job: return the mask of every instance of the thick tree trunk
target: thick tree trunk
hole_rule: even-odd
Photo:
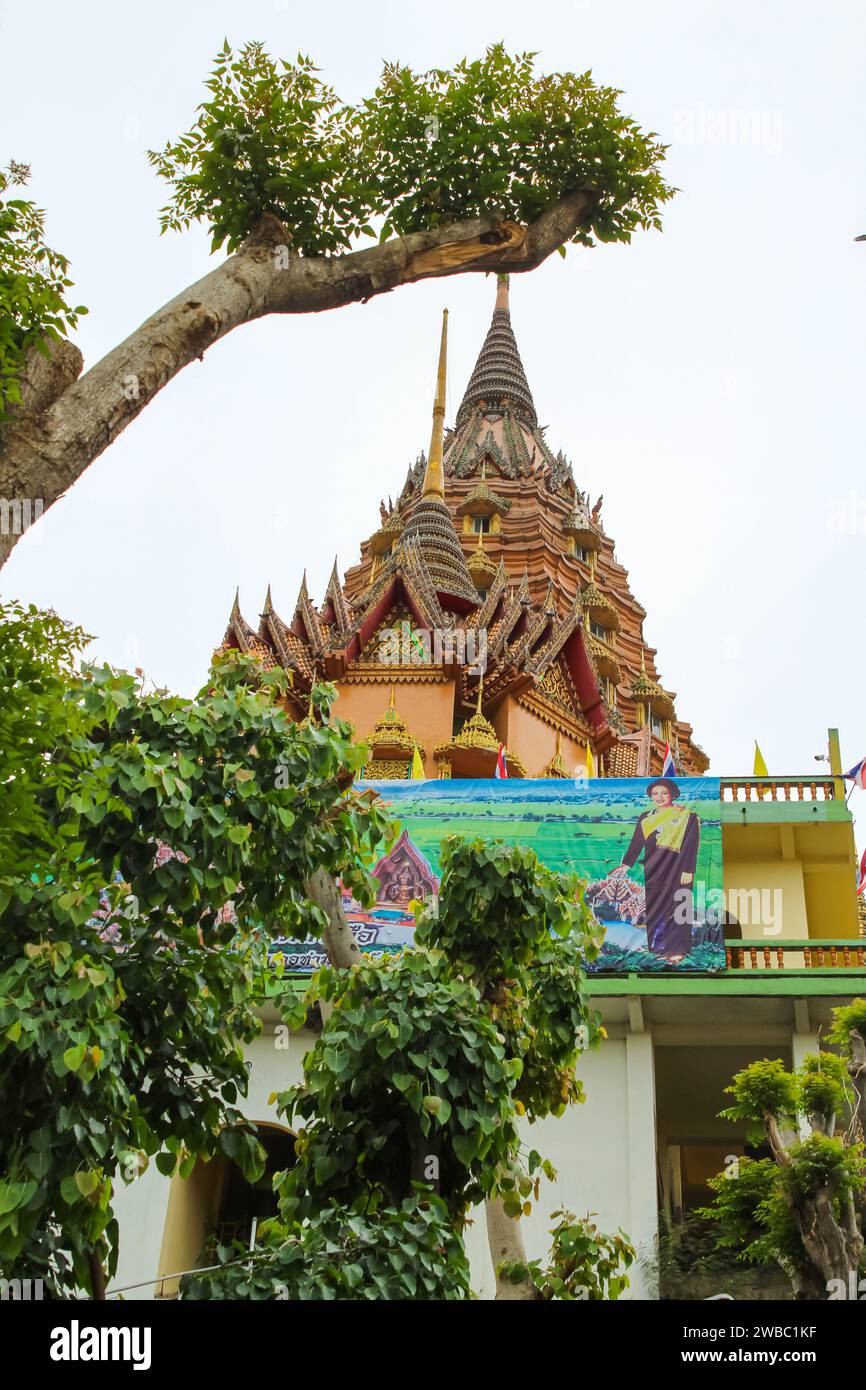
[[[267,214],[243,248],[163,307],[75,383],[69,385],[69,372],[81,370],[66,354],[62,371],[41,371],[40,386],[0,431],[0,498],[27,500],[46,511],[179,371],[238,326],[273,313],[300,314],[332,309],[368,299],[418,280],[467,272],[531,271],[590,220],[598,196],[589,186],[564,197],[528,227],[487,217],[416,233],[348,254],[307,258],[289,254],[290,236],[277,219]],[[19,536],[0,533],[0,565],[4,563]]]
[[[841,1282],[846,1291],[852,1271],[856,1280],[864,1245],[853,1201],[849,1196],[840,1196],[840,1220],[835,1216],[833,1203],[834,1194],[829,1187],[819,1188],[814,1197],[797,1198],[786,1185],[785,1199],[801,1238],[804,1251],[813,1270],[813,1278],[807,1279],[800,1270],[796,1280],[789,1269],[797,1297],[829,1297],[832,1282]],[[764,1120],[765,1132],[776,1162],[783,1169],[791,1165],[790,1146],[797,1136],[783,1134],[774,1116],[765,1111]],[[813,1133],[832,1134],[833,1117],[816,1113],[811,1119]]]
[[[504,1262],[527,1265],[527,1261],[520,1218],[511,1217],[505,1212],[502,1199],[489,1199],[486,1204],[486,1218],[489,1246],[496,1274],[496,1299],[506,1301],[533,1301],[537,1294],[529,1278],[516,1284],[498,1274],[498,1267]]]
[[[343,910],[340,892],[336,880],[323,870],[316,870],[304,886],[306,894],[327,916],[328,924],[324,930],[322,939],[332,967],[336,969],[346,969],[361,962],[362,957]]]

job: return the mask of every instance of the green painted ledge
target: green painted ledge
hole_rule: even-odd
[[[852,970],[775,970],[769,971],[727,970],[716,975],[657,974],[643,975],[629,974],[587,977],[588,991],[593,996],[657,995],[769,997],[780,996],[866,997],[866,973]],[[310,982],[310,976],[286,976],[280,981],[267,981],[265,992],[269,998],[288,990],[303,995]]]
[[[851,823],[851,814],[844,802],[831,800],[822,802],[764,801],[721,802],[721,825],[726,826],[776,823]]]
[[[769,971],[727,970],[716,975],[659,975],[589,976],[587,981],[590,996],[663,995],[768,996],[866,996],[866,973],[852,970],[775,970]]]

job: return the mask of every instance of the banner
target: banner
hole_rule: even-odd
[[[638,972],[715,970],[724,968],[722,851],[719,778],[658,778],[650,779],[506,779],[365,782],[360,786],[377,790],[402,829],[398,841],[373,870],[380,886],[375,906],[368,911],[344,894],[344,908],[361,951],[368,954],[397,953],[413,943],[414,919],[408,904],[414,899],[426,899],[438,892],[441,841],[451,834],[530,846],[550,869],[576,873],[586,882],[585,899],[605,932],[602,953],[589,970]],[[283,953],[288,971],[307,973],[328,960],[320,942],[274,941],[271,950]]]

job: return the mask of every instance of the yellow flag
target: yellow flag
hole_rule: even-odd
[[[586,774],[587,778],[594,778],[595,774],[594,761],[591,747],[587,744],[586,753]]]
[[[425,780],[425,772],[422,760],[417,745],[414,745],[411,770],[411,780]]]
[[[769,776],[768,770],[764,759],[760,749],[756,741],[755,747],[753,775],[757,777],[765,777]]]

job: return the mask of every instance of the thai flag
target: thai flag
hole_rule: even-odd
[[[866,791],[866,757],[843,775],[845,779],[852,780],[855,786]]]
[[[497,759],[494,776],[497,778],[507,778],[508,775],[505,752],[503,745],[499,744]]]
[[[866,850],[864,850],[859,866],[857,888],[857,893],[862,894],[866,888]]]
[[[664,777],[672,777],[677,775],[673,756],[669,744],[666,744],[665,753],[661,775]]]

